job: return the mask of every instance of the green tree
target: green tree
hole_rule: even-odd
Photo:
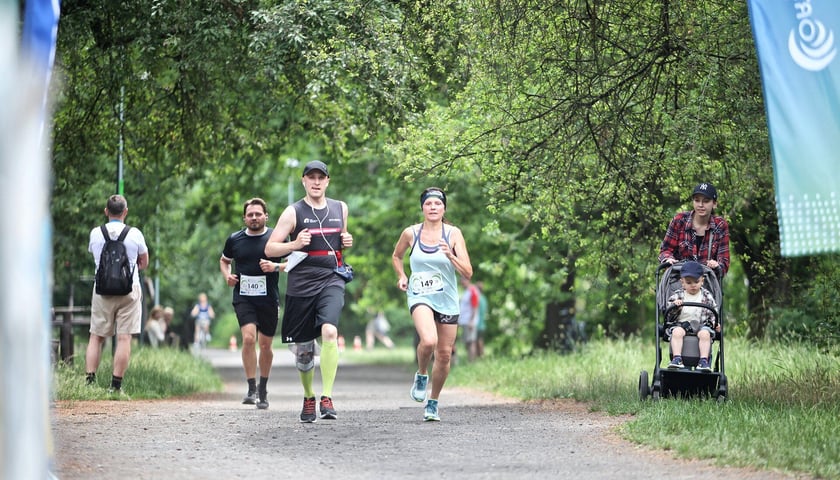
[[[701,180],[715,182],[722,194],[722,209],[732,223],[734,253],[744,264],[750,287],[750,334],[761,337],[770,318],[767,309],[787,287],[787,262],[779,257],[777,228],[762,219],[774,218],[771,169],[758,73],[745,4],[722,1],[658,2],[571,0],[547,4],[536,2],[502,3],[468,2],[472,28],[465,27],[469,44],[479,62],[469,62],[469,83],[444,112],[426,112],[427,120],[411,133],[412,149],[434,151],[443,163],[476,165],[490,193],[491,206],[511,202],[530,204],[530,217],[546,227],[539,231],[540,241],[555,242],[554,233],[559,231],[578,272],[601,297],[601,325],[610,325],[615,317],[644,318],[644,308],[637,300],[652,300],[648,284],[665,226],[678,207],[684,209],[690,187]],[[638,321],[614,327],[616,332],[638,329]]]

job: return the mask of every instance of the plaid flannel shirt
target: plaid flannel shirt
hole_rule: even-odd
[[[660,248],[659,263],[664,262],[666,258],[674,258],[678,260],[693,260],[705,265],[709,259],[715,260],[720,264],[722,271],[722,276],[726,274],[730,265],[729,242],[729,229],[726,220],[719,216],[712,216],[710,220],[710,229],[703,237],[700,247],[695,244],[697,236],[692,224],[694,211],[680,212],[670,222]],[[711,255],[709,255],[709,232],[712,236]]]

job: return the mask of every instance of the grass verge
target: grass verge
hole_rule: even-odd
[[[624,340],[592,342],[571,355],[539,354],[524,358],[487,358],[451,369],[451,384],[476,387],[523,399],[570,398],[589,403],[592,409],[615,414],[630,414],[634,417],[621,427],[621,434],[630,441],[660,449],[673,451],[680,457],[711,459],[721,465],[751,467],[812,475],[821,478],[840,478],[840,392],[840,360],[835,356],[816,352],[812,347],[764,343],[758,344],[738,339],[726,340],[725,371],[729,384],[728,400],[721,404],[711,399],[666,399],[656,402],[639,400],[638,382],[640,370],[653,371],[655,354],[653,345],[638,338]]]
[[[221,391],[223,387],[222,381],[208,362],[193,355],[186,351],[168,348],[155,349],[151,348],[134,348],[132,353],[130,366],[123,382],[123,390],[131,399],[157,399],[188,395],[200,392],[214,392]],[[107,391],[111,381],[112,359],[108,352],[103,352],[102,361],[98,370],[96,383],[93,387],[85,384],[84,358],[76,358],[73,364],[69,365],[59,362],[55,366],[53,379],[54,383],[54,397],[58,400],[94,400],[113,399]]]

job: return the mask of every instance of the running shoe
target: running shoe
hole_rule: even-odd
[[[679,369],[684,368],[684,364],[683,364],[681,356],[674,356],[668,366],[669,369]]]
[[[316,402],[314,397],[309,398],[304,398],[303,408],[300,415],[300,423],[314,423],[317,419],[315,410]]]
[[[267,390],[260,390],[259,393],[259,399],[256,404],[257,409],[267,409],[269,405],[269,403],[267,400]]]
[[[417,372],[414,377],[414,381],[410,391],[410,395],[413,400],[417,402],[422,402],[426,400],[426,391],[428,380],[428,375],[422,375]]]
[[[440,421],[438,410],[438,400],[429,399],[426,405],[424,413],[424,421]]]
[[[697,370],[705,372],[711,372],[711,368],[709,362],[709,360],[705,358],[701,358],[697,367]]]
[[[253,390],[249,390],[246,395],[242,400],[242,404],[247,404],[252,405],[257,403],[257,392]]]
[[[320,396],[320,419],[336,419],[337,415],[332,402],[331,398],[326,396]]]

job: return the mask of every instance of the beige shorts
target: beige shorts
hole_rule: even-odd
[[[137,334],[141,333],[142,299],[141,285],[134,283],[132,292],[124,296],[104,296],[94,293],[92,297],[90,333],[107,338],[115,334]]]

